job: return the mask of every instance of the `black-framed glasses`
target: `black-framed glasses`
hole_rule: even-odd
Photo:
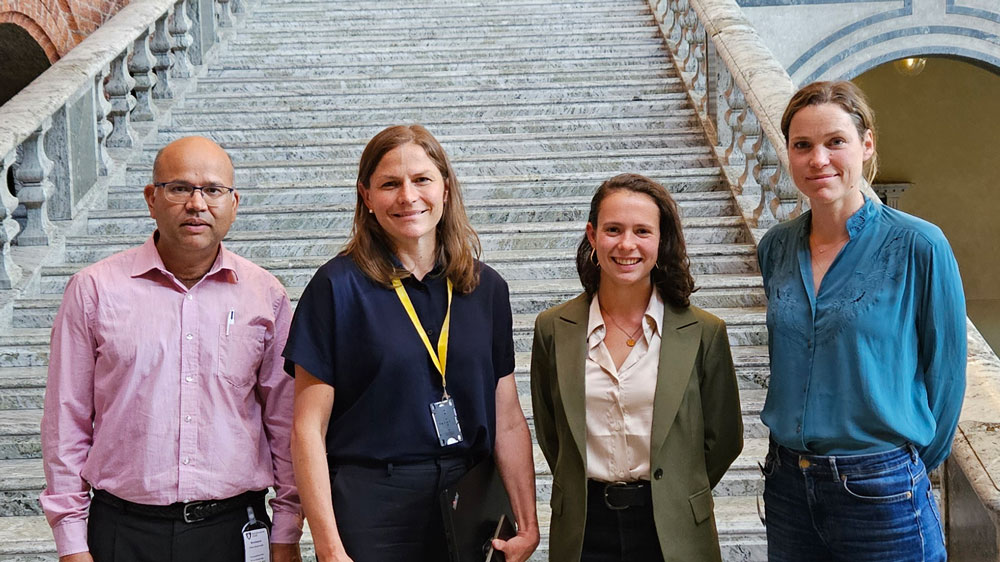
[[[226,200],[228,195],[236,190],[232,187],[217,185],[196,186],[183,182],[164,182],[160,183],[154,183],[155,188],[162,188],[166,199],[173,203],[187,203],[196,191],[200,191],[207,206],[217,206],[222,204]]]

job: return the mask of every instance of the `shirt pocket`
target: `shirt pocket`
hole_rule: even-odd
[[[230,326],[228,335],[225,325],[221,327],[219,333],[219,347],[217,376],[230,385],[239,388],[245,387],[254,383],[257,378],[257,374],[261,361],[266,331],[264,326]]]

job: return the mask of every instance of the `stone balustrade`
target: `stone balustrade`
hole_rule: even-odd
[[[781,115],[795,88],[787,73],[763,42],[734,0],[648,0],[672,56],[682,70],[681,77],[710,137],[756,238],[768,227],[799,215],[809,206],[789,177],[787,149],[780,128]],[[941,479],[943,508],[950,558],[954,561],[1000,561],[1000,360],[969,321],[968,389],[952,455],[947,462]],[[876,192],[867,183],[863,188],[868,196],[879,200]]]
[[[166,105],[178,94],[176,81],[193,78],[205,55],[220,39],[218,28],[232,25],[231,11],[245,11],[245,3],[222,0],[134,0],[0,108],[0,183],[0,290],[15,287],[23,272],[11,257],[11,245],[28,246],[48,245],[53,236],[56,222],[71,219],[92,187],[108,176],[116,166],[115,149],[131,149],[140,139],[135,124],[145,124],[147,133],[156,117],[159,105]]]

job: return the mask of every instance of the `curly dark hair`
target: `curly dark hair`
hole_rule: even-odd
[[[689,296],[696,290],[690,268],[677,205],[664,186],[644,176],[636,174],[621,174],[603,182],[592,198],[588,219],[593,228],[597,229],[600,204],[613,192],[623,190],[648,195],[658,207],[660,219],[660,237],[656,264],[650,273],[651,282],[659,292],[664,302],[682,309],[690,305]],[[593,248],[585,234],[578,247],[576,262],[580,281],[590,298],[598,291],[600,280],[600,267],[591,260]]]

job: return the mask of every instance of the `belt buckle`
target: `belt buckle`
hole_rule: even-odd
[[[189,514],[189,508],[196,510],[208,503],[204,501],[197,501],[186,503],[183,508],[183,521],[186,523],[194,523],[206,519],[206,516],[197,517]]]
[[[609,500],[608,493],[609,489],[616,487],[624,487],[628,485],[628,483],[623,481],[616,482],[608,483],[605,486],[603,497],[605,505],[608,509],[617,511],[622,510],[628,509],[630,507],[628,505],[622,506],[616,506],[611,504]]]

